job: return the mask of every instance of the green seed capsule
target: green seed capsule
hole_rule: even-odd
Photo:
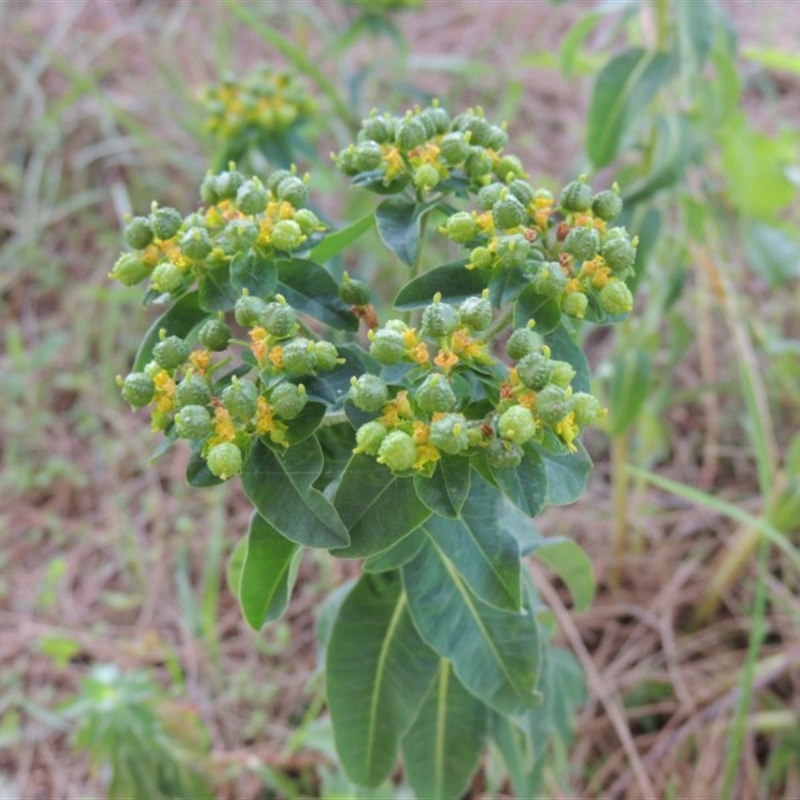
[[[366,282],[355,279],[351,279],[346,274],[339,288],[339,295],[342,300],[349,305],[361,306],[370,303],[371,299],[371,291],[370,287]]]
[[[486,450],[486,455],[489,465],[494,469],[513,468],[517,467],[521,463],[524,453],[522,447],[512,441],[507,441],[497,438],[491,440]]]
[[[441,176],[435,166],[431,164],[423,164],[414,171],[413,179],[415,187],[422,191],[428,191],[434,188],[440,181]]]
[[[449,128],[451,120],[447,111],[443,108],[439,106],[431,106],[423,111],[422,116],[430,119],[433,123],[434,129],[434,133],[439,134],[445,133]]]
[[[414,391],[413,398],[418,408],[425,414],[431,416],[436,413],[445,413],[453,411],[457,405],[457,398],[446,376],[440,373],[433,373],[427,377],[421,385]]]
[[[295,213],[294,220],[300,227],[303,234],[307,236],[325,229],[325,227],[320,221],[316,214],[309,209],[301,208]]]
[[[375,141],[366,140],[360,143],[355,147],[354,161],[354,165],[359,172],[365,172],[374,170],[379,168],[383,162],[383,152],[381,146]]]
[[[560,295],[564,290],[567,284],[567,277],[558,262],[549,262],[543,264],[532,281],[535,291],[539,294],[549,297]]]
[[[534,191],[531,185],[526,181],[519,179],[513,179],[508,185],[508,190],[522,205],[527,207],[533,199]]]
[[[294,173],[289,170],[283,169],[279,169],[272,173],[266,181],[266,186],[269,192],[271,192],[276,198],[278,195],[278,187],[280,186],[281,182],[290,177],[294,177]]]
[[[292,307],[287,304],[278,301],[274,301],[267,304],[259,316],[259,324],[266,329],[269,334],[277,338],[285,338],[295,333],[297,329],[297,318],[296,313]]]
[[[594,424],[602,415],[603,410],[599,400],[591,394],[581,392],[573,394],[572,401],[572,411],[574,412],[575,422],[581,427]]]
[[[356,379],[352,379],[350,389],[348,393],[348,398],[357,408],[368,413],[379,412],[388,401],[388,388],[386,384],[380,377],[369,374],[365,374]]]
[[[516,405],[505,411],[498,420],[498,431],[501,437],[516,444],[521,445],[529,441],[536,433],[536,423],[532,413],[527,407]]]
[[[298,249],[303,244],[306,239],[300,227],[295,221],[286,219],[287,220],[281,220],[274,225],[271,235],[271,243],[276,250],[288,252]]]
[[[492,216],[495,226],[500,230],[506,230],[511,229],[523,224],[527,215],[524,207],[516,197],[510,195],[494,204],[492,211]]]
[[[479,191],[477,197],[477,201],[481,209],[489,212],[505,193],[506,189],[505,184],[494,182],[482,187]]]
[[[490,128],[489,134],[485,146],[496,152],[503,150],[508,145],[508,135],[506,131],[499,126],[493,125]]]
[[[223,321],[219,319],[209,319],[203,324],[198,332],[198,340],[202,345],[210,350],[217,352],[224,351],[228,346],[231,335],[231,331],[228,325]]]
[[[474,267],[478,269],[487,269],[492,268],[494,261],[494,256],[492,252],[488,247],[480,246],[473,249],[470,254],[470,260]]]
[[[521,234],[514,234],[516,235],[505,236],[501,239],[496,252],[501,264],[507,269],[520,268],[524,266],[532,250],[530,242]]]
[[[568,362],[557,360],[551,360],[551,375],[550,382],[562,388],[566,388],[570,385],[576,374],[575,369]]]
[[[283,346],[282,364],[284,372],[290,377],[298,377],[313,374],[316,366],[316,357],[314,348],[311,341],[303,337],[296,337]]]
[[[423,143],[426,139],[426,131],[424,125],[418,118],[412,116],[404,119],[398,127],[396,134],[396,141],[397,145],[401,150],[410,151]]]
[[[538,392],[550,383],[552,369],[550,360],[538,352],[532,352],[522,358],[517,365],[517,372],[520,379],[524,385]]]
[[[492,168],[492,158],[481,148],[471,148],[471,153],[467,158],[464,165],[464,170],[468,178],[474,181],[478,181],[491,174]]]
[[[467,212],[459,212],[449,217],[446,224],[446,235],[453,241],[457,243],[466,243],[474,239],[478,232],[478,224],[472,215]]]
[[[372,456],[377,456],[379,452],[380,447],[388,432],[384,425],[377,421],[370,421],[359,427],[356,434],[357,451]]]
[[[562,304],[562,310],[564,314],[575,319],[584,319],[588,305],[588,297],[580,291],[576,291],[568,294],[564,297]]]
[[[379,144],[387,142],[393,137],[393,127],[383,116],[373,116],[362,121],[362,133],[365,140],[371,140]]]
[[[494,172],[501,181],[505,182],[510,174],[517,178],[524,178],[525,172],[521,160],[516,156],[509,154],[497,159],[494,164]]]
[[[176,414],[175,419],[176,432],[180,438],[195,440],[202,440],[211,435],[213,428],[211,415],[203,405],[186,405]]]
[[[308,186],[304,181],[296,176],[290,176],[285,178],[278,184],[277,191],[278,198],[282,201],[288,202],[296,208],[303,206],[306,202],[308,198]]]
[[[154,235],[152,226],[149,217],[138,216],[129,220],[126,226],[124,234],[125,240],[130,247],[134,249],[144,249],[153,241]]]
[[[563,250],[571,255],[576,259],[580,261],[587,261],[592,259],[598,254],[600,247],[600,241],[598,232],[593,228],[581,227],[570,230],[563,244]]]
[[[459,307],[458,312],[460,323],[466,326],[473,331],[482,331],[487,329],[492,321],[492,309],[490,300],[486,297],[469,297],[464,300]]]
[[[422,124],[425,129],[425,136],[426,140],[432,138],[437,132],[435,123],[433,119],[423,111],[423,112],[417,115],[416,117]]]
[[[452,455],[464,452],[469,447],[468,428],[467,419],[461,414],[451,413],[432,421],[430,428],[430,441],[439,451]]]
[[[626,314],[632,311],[633,305],[633,296],[630,290],[625,283],[619,280],[610,280],[602,289],[599,294],[598,300],[601,307],[607,314],[614,315]]]
[[[443,136],[439,144],[440,150],[440,156],[448,166],[455,166],[465,161],[471,153],[471,149],[469,144],[462,132],[452,132]]]
[[[222,198],[220,196],[217,187],[217,176],[212,174],[207,174],[203,180],[200,187],[200,196],[203,202],[209,205],[215,205],[220,202]]]
[[[217,176],[216,187],[220,200],[232,200],[236,197],[239,190],[245,181],[244,175],[239,172],[234,170],[220,172]]]
[[[230,221],[226,226],[224,231],[224,235],[233,251],[241,251],[250,249],[256,241],[260,232],[259,227],[254,220],[245,218],[238,218]]]
[[[135,372],[127,375],[122,383],[121,390],[121,396],[125,402],[135,408],[140,408],[148,405],[154,399],[156,387],[151,377],[143,372]]]
[[[238,325],[245,328],[253,328],[260,324],[261,316],[264,312],[266,305],[262,299],[256,296],[244,294],[237,299],[234,306],[234,316]]]
[[[588,210],[591,206],[593,196],[591,187],[583,181],[578,180],[570,183],[563,189],[560,199],[560,205],[562,209],[567,212],[583,212]]]
[[[441,338],[447,336],[455,331],[459,324],[458,315],[455,309],[447,303],[436,302],[426,307],[423,313],[421,327],[423,335],[432,338]]]
[[[471,134],[470,139],[470,144],[474,146],[487,147],[492,136],[492,126],[482,117],[475,115],[469,115],[466,120],[462,129],[465,133],[469,132]]]
[[[602,249],[601,253],[606,262],[613,272],[623,275],[626,275],[633,271],[636,257],[636,249],[632,243],[626,237],[618,236],[607,240]]]
[[[384,438],[379,447],[377,461],[384,464],[394,472],[406,472],[413,467],[417,454],[417,449],[412,437],[407,433],[400,431],[393,431]]]
[[[536,411],[537,415],[545,424],[554,425],[561,421],[572,409],[572,403],[571,398],[567,397],[565,390],[560,387],[553,384],[549,384],[537,392],[536,401]]]
[[[264,212],[267,206],[269,198],[269,194],[268,190],[257,177],[244,182],[239,189],[236,195],[235,203],[238,209],[243,213],[249,215],[256,215]]]
[[[228,442],[223,442],[212,447],[207,454],[206,459],[209,470],[212,474],[224,480],[234,476],[241,472],[243,464],[243,460],[241,451],[235,444]]]
[[[509,357],[516,361],[520,360],[531,353],[539,353],[543,342],[542,337],[536,332],[530,328],[525,327],[513,331],[506,343],[506,351]]]
[[[342,149],[334,159],[337,167],[341,172],[348,176],[353,176],[358,175],[361,171],[358,166],[356,155],[356,148],[351,144],[348,148]]]
[[[257,408],[258,389],[253,382],[234,378],[231,384],[224,389],[221,395],[221,401],[232,417],[247,424],[252,419],[256,412]]]
[[[402,361],[406,354],[406,345],[403,335],[399,332],[389,329],[384,328],[376,331],[372,336],[372,340],[370,346],[370,354],[382,365],[392,365]]]
[[[298,386],[289,382],[283,382],[276,386],[272,391],[270,395],[270,402],[276,414],[283,419],[288,421],[297,417],[304,409],[308,401],[305,389],[302,385]]]
[[[183,365],[188,358],[190,351],[189,345],[180,337],[173,335],[165,338],[155,345],[153,352],[153,358],[160,366],[167,370],[173,370]]]
[[[176,209],[169,207],[160,207],[155,210],[151,216],[153,233],[161,240],[166,240],[170,239],[176,235],[180,229],[183,222],[183,217]]]
[[[605,190],[596,194],[592,201],[592,211],[595,216],[605,221],[611,221],[620,215],[623,207],[623,203],[617,192],[610,190]]]
[[[212,244],[207,230],[200,227],[191,227],[182,235],[179,244],[181,252],[188,258],[196,261],[200,261],[208,256],[212,249]]]
[[[339,355],[338,350],[332,343],[325,341],[312,342],[312,348],[315,360],[315,372],[333,370],[338,365]]]
[[[191,375],[183,380],[177,385],[175,393],[175,405],[179,410],[186,406],[207,406],[211,401],[211,392],[207,380],[199,375]]]
[[[169,261],[165,261],[157,264],[150,275],[152,288],[158,292],[165,292],[174,293],[182,287],[184,280],[184,274],[178,267]]]
[[[118,259],[109,275],[111,279],[117,280],[126,286],[133,286],[139,283],[150,275],[150,270],[144,263],[138,255],[133,253],[123,253]]]

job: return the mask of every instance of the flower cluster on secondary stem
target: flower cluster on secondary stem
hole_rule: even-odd
[[[315,110],[315,104],[303,82],[293,73],[286,71],[276,71],[268,67],[262,67],[238,81],[232,77],[227,77],[218,85],[207,89],[203,98],[208,114],[206,126],[211,133],[221,138],[234,138],[249,130],[271,133],[284,131],[312,116]]]
[[[582,426],[595,422],[602,412],[599,402],[590,394],[572,391],[575,370],[566,362],[554,359],[542,338],[528,326],[511,333],[507,355],[518,362],[512,369],[490,354],[484,335],[493,320],[487,291],[483,296],[467,298],[457,307],[442,302],[438,296],[423,312],[420,332],[395,319],[370,334],[370,354],[383,366],[386,377],[368,373],[352,379],[348,400],[359,411],[371,416],[358,427],[356,452],[371,455],[397,473],[415,471],[429,475],[442,455],[473,456],[483,454],[494,468],[518,466],[524,456],[523,446],[532,441],[541,441],[549,430],[571,451]]]

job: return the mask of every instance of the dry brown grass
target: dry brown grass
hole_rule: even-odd
[[[314,695],[315,654],[313,616],[321,595],[345,579],[348,567],[309,557],[285,620],[259,636],[248,630],[219,570],[220,599],[213,628],[192,628],[175,583],[182,563],[199,594],[211,542],[223,542],[226,555],[247,526],[245,505],[235,485],[196,494],[183,486],[184,452],[170,454],[151,469],[146,462],[154,441],[141,420],[123,410],[112,377],[128,363],[146,321],[132,294],[106,288],[104,277],[119,247],[118,220],[128,208],[145,209],[152,197],[187,208],[205,158],[190,130],[198,112],[176,90],[193,93],[216,76],[213,35],[227,25],[222,3],[54,2],[6,3],[0,17],[0,246],[6,250],[0,274],[0,393],[4,398],[0,429],[0,731],[9,734],[0,753],[0,787],[25,798],[99,796],[103,780],[89,774],[85,757],[70,752],[67,733],[48,715],[96,661],[151,669],[167,686],[181,676],[183,702],[208,725],[212,738],[211,761],[221,769],[220,797],[265,797],[248,766],[255,762],[296,773],[325,759],[311,751],[289,754],[286,746]],[[732,525],[709,512],[643,486],[631,500],[630,520],[645,546],[625,555],[622,584],[611,581],[611,513],[607,444],[598,433],[590,440],[597,464],[586,498],[571,508],[548,511],[541,529],[575,536],[591,555],[598,576],[599,596],[590,611],[574,616],[565,606],[565,596],[537,569],[535,581],[553,607],[565,641],[585,667],[590,694],[571,759],[573,788],[580,798],[717,797],[749,631],[753,574],[748,572],[711,623],[693,631],[687,622],[709,580],[711,557],[731,535]],[[526,52],[551,49],[582,9],[539,2],[429,2],[426,11],[401,18],[422,86],[468,103],[499,106],[497,74],[510,74],[523,88],[511,130],[532,169],[558,180],[569,176],[580,148],[586,82],[516,65]],[[659,469],[690,485],[702,485],[756,513],[761,505],[752,462],[738,419],[742,409],[736,398],[718,391],[718,425],[701,402],[674,403],[667,409],[671,447]],[[762,708],[800,710],[800,603],[791,570],[776,557],[771,567],[768,636],[755,683]],[[786,2],[728,3],[746,41],[780,32],[799,27]],[[762,797],[764,768],[774,737],[750,727],[735,796]],[[491,73],[458,82],[425,65],[444,54],[492,63]],[[235,65],[246,68],[265,57],[256,36],[236,28]],[[674,375],[676,393],[697,390],[700,357],[692,351]],[[42,640],[56,635],[77,643],[77,653],[63,666],[41,652]],[[721,385],[735,385],[722,322],[714,321]],[[284,20],[316,58],[322,45],[313,20]],[[800,797],[800,772],[793,768],[771,790],[775,797]],[[779,107],[800,120],[800,88],[784,81]],[[333,2],[317,2],[312,13],[329,25],[340,24],[347,11]],[[375,56],[368,45],[348,56],[355,63]],[[74,209],[64,203],[86,191],[95,192]],[[715,447],[712,468],[703,453],[710,436]],[[796,411],[790,408],[782,425],[796,424]],[[180,78],[178,88],[164,81],[164,72]],[[783,324],[791,314],[770,303]]]

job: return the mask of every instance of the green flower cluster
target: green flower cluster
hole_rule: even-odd
[[[479,210],[455,212],[439,229],[441,233],[469,250],[468,268],[492,272],[515,270],[543,297],[555,299],[563,313],[575,319],[583,319],[591,309],[594,317],[625,315],[632,310],[633,297],[624,280],[633,273],[637,241],[631,240],[624,228],[607,226],[622,212],[622,202],[616,188],[595,193],[584,180],[573,181],[564,188],[557,203],[551,192],[533,187],[528,181],[510,172],[504,180],[487,183],[476,193]]]
[[[326,228],[312,211],[305,207],[308,195],[308,178],[301,178],[292,170],[280,170],[272,174],[266,184],[256,177],[248,178],[232,167],[228,170],[207,176],[201,185],[201,198],[208,206],[184,217],[175,208],[153,206],[150,215],[133,217],[127,221],[124,236],[132,250],[121,255],[109,276],[131,287],[147,279],[154,293],[178,296],[187,290],[197,278],[228,267],[235,256],[253,253],[262,257],[284,257],[303,249],[309,238]]]
[[[206,90],[203,99],[209,115],[206,126],[211,133],[221,138],[235,138],[250,130],[269,132],[283,131],[302,122],[315,112],[315,104],[302,81],[291,72],[275,71],[267,67],[262,67],[239,81],[232,77],[227,77],[218,85]]]
[[[457,308],[437,298],[423,310],[420,332],[395,319],[370,334],[370,354],[383,368],[381,375],[366,373],[352,379],[348,400],[357,411],[352,416],[357,425],[357,452],[373,456],[399,474],[414,470],[429,476],[442,455],[485,456],[492,468],[517,467],[524,456],[523,446],[532,441],[542,442],[546,435],[555,436],[569,451],[582,426],[594,423],[603,413],[598,400],[588,393],[574,392],[571,384],[576,374],[570,363],[553,359],[542,338],[529,327],[514,330],[507,343],[508,356],[518,362],[512,369],[490,354],[484,335],[492,324],[492,308],[486,291],[483,296],[466,298]]]
[[[422,194],[436,189],[445,190],[477,188],[491,181],[493,175],[504,180],[508,174],[523,175],[521,163],[515,156],[502,154],[509,140],[504,128],[488,123],[481,108],[472,109],[451,119],[446,110],[435,103],[425,109],[417,108],[400,117],[374,112],[363,122],[356,142],[333,156],[337,165],[345,174],[353,177],[355,184],[380,191],[399,191],[409,184]]]

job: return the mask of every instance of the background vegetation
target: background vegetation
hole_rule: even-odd
[[[567,724],[547,757],[541,793],[556,797],[796,797],[800,792],[798,555],[791,542],[800,527],[798,417],[798,188],[800,173],[798,27],[788,1],[595,3],[435,2],[387,15],[354,3],[314,2],[252,4],[90,1],[0,4],[0,584],[0,795],[12,797],[105,796],[144,762],[181,796],[252,797],[359,797],[336,768],[317,670],[314,625],[317,600],[347,578],[353,566],[309,556],[286,616],[261,634],[249,632],[225,583],[226,559],[247,526],[247,508],[235,483],[199,493],[184,485],[186,452],[179,449],[148,467],[155,436],[120,401],[114,377],[126,371],[149,320],[136,291],[112,285],[105,277],[120,250],[123,216],[148,211],[152,199],[186,210],[196,205],[196,185],[221,150],[205,126],[204,88],[262,65],[299,67],[322,112],[303,129],[310,167],[322,188],[336,186],[326,154],[349,141],[349,124],[375,106],[396,111],[435,94],[454,110],[481,103],[492,120],[504,118],[534,181],[556,187],[598,166],[598,183],[618,177],[649,251],[633,317],[622,330],[587,330],[587,348],[611,411],[606,428],[587,437],[596,465],[587,495],[575,506],[549,511],[538,524],[544,533],[573,535],[593,557],[599,593],[590,611],[572,615],[562,585],[536,570],[533,575],[565,642],[583,666],[585,679],[564,671],[563,697],[582,701],[574,734]],[[471,796],[514,797],[496,754],[489,755]],[[620,110],[620,135],[593,109],[604,75],[630,103]],[[648,78],[632,96],[619,90],[627,73],[616,59],[633,47]],[[394,266],[366,249],[359,269],[380,287]],[[665,47],[680,53],[677,70],[662,69],[654,56]],[[385,795],[404,796],[400,777]]]

